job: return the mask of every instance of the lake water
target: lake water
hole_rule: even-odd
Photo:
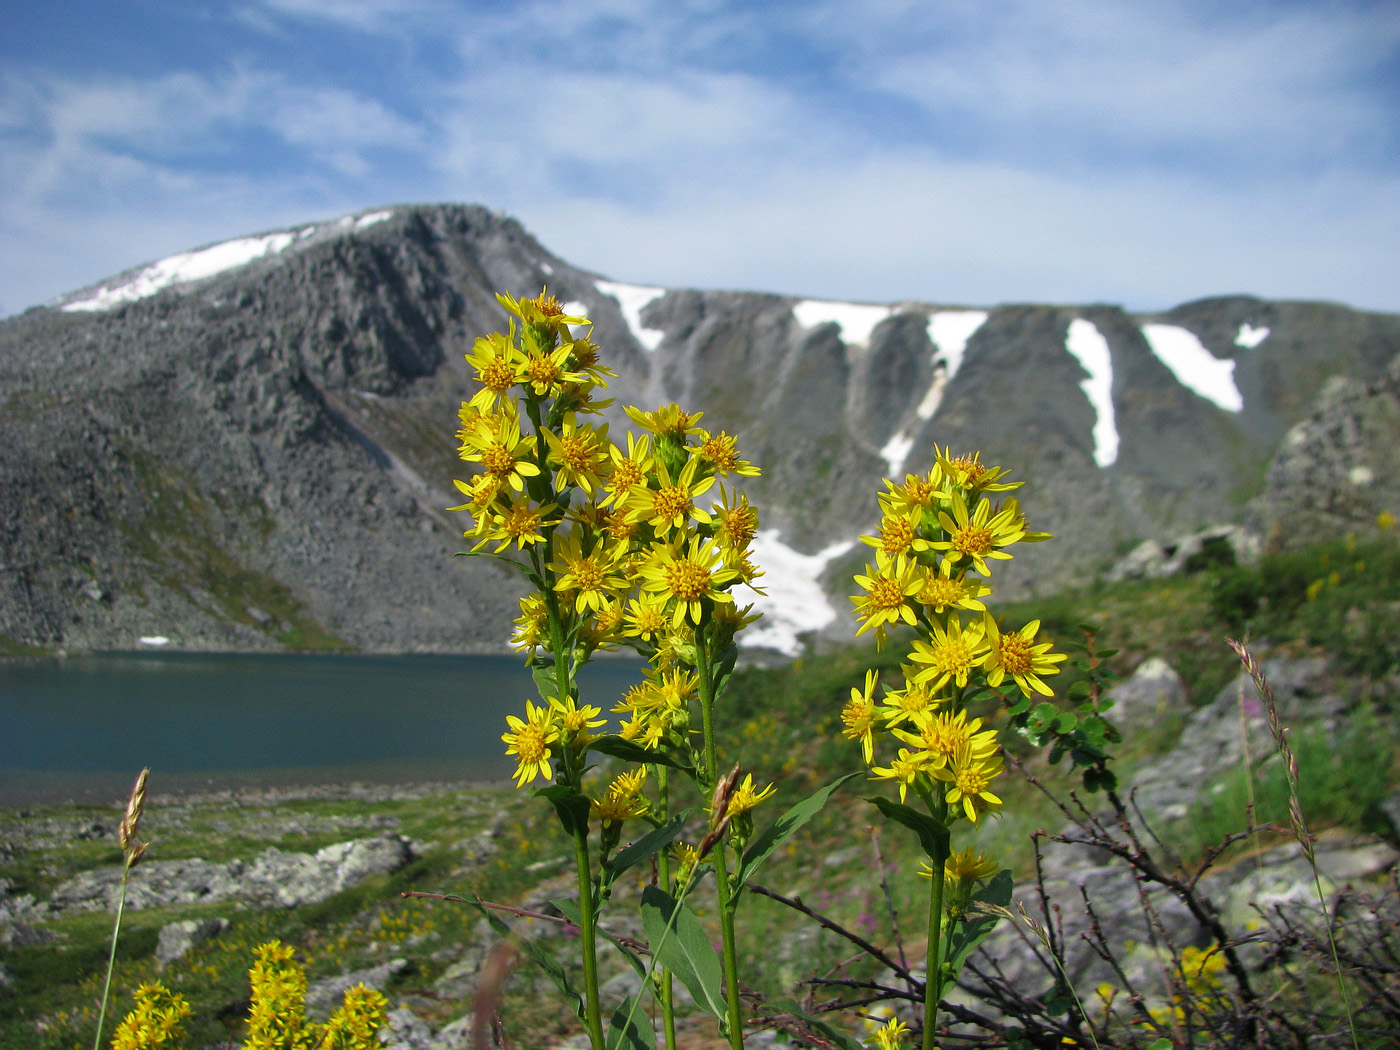
[[[141,653],[72,656],[55,660],[0,662],[0,805],[73,799],[106,801],[124,797],[139,769],[150,766],[152,791],[185,791],[292,784],[371,783],[507,779],[513,768],[500,739],[508,712],[523,714],[524,700],[538,695],[519,657]],[[581,696],[608,711],[627,688],[641,680],[641,662],[603,659],[583,669]]]

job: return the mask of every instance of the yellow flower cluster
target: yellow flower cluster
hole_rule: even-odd
[[[493,555],[522,569],[535,588],[522,599],[511,644],[537,668],[556,669],[557,695],[541,707],[527,701],[525,718],[508,716],[507,754],[516,758],[516,786],[552,779],[595,739],[591,730],[605,724],[597,707],[579,707],[570,692],[574,670],[597,651],[629,646],[650,660],[647,679],[618,705],[623,737],[651,750],[690,750],[690,702],[696,695],[696,638],[702,630],[708,653],[722,652],[753,617],[749,608],[737,608],[731,590],[761,575],[749,556],[759,517],[730,479],[756,476],[760,471],[742,457],[733,436],[700,427],[701,415],[670,404],[648,413],[628,406],[625,413],[640,433],[627,433],[625,445],[613,442],[598,413],[610,402],[595,399],[613,373],[598,363],[598,347],[579,332],[590,322],[567,314],[552,296],[528,299],[497,296],[512,318],[510,331],[478,339],[467,359],[482,387],[459,409],[459,457],[478,468],[473,477],[455,483],[468,500],[455,509],[471,514],[472,553]],[[593,806],[606,820],[619,819],[640,805],[610,791]]]
[[[242,1050],[378,1050],[382,1046],[377,1034],[387,1023],[387,999],[379,992],[360,985],[345,991],[342,1004],[325,1024],[308,1023],[305,1018],[306,977],[291,948],[275,940],[259,946],[249,974],[252,994],[248,1020],[248,1034]],[[156,982],[140,986],[135,993],[136,1004],[115,1030],[110,1050],[151,1050],[177,1046],[182,1034],[179,1024],[192,1013],[188,1001]]]
[[[1010,679],[1024,695],[1053,693],[1043,679],[1058,672],[1065,655],[1051,652],[1051,642],[1038,640],[1039,620],[1014,631],[1003,631],[986,607],[991,565],[1011,558],[1011,545],[1048,539],[1048,534],[1032,532],[1016,498],[999,498],[1021,483],[1004,481],[1007,471],[983,465],[979,456],[955,457],[945,449],[927,474],[906,476],[901,484],[887,480],[879,499],[883,513],[877,534],[861,538],[876,550],[876,561],[854,578],[862,593],[852,597],[860,634],[872,629],[883,646],[891,627],[905,625],[915,630],[900,688],[888,688],[878,700],[876,674],[867,672],[863,690],[854,688],[841,714],[844,737],[858,741],[874,778],[896,783],[903,803],[911,789],[928,800],[939,792],[953,819],[960,815],[974,823],[1002,803],[991,784],[1003,769],[996,729],[985,728],[982,717],[969,717],[968,698],[979,683],[995,688]],[[897,752],[882,764],[876,759],[876,737],[888,738]]]
[[[192,1011],[187,1001],[170,991],[160,981],[140,985],[135,991],[135,1005],[114,1031],[111,1050],[156,1050],[160,1048],[177,1046],[182,1036],[181,1023]]]

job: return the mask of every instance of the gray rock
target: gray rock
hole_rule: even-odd
[[[1173,713],[1187,711],[1190,699],[1183,681],[1164,659],[1155,656],[1143,661],[1129,678],[1115,686],[1110,694],[1115,703],[1109,714],[1110,719],[1123,726],[1152,724]]]
[[[53,943],[60,940],[60,934],[52,930],[18,921],[0,922],[0,945],[13,949],[17,949]]]
[[[324,1021],[341,1005],[346,991],[360,984],[374,990],[383,991],[394,977],[406,970],[409,964],[405,959],[396,958],[374,967],[350,972],[311,983],[308,987],[305,999],[308,1015],[315,1020]]]
[[[399,870],[414,857],[410,843],[399,835],[388,834],[375,838],[335,844],[312,854],[284,852],[271,847],[250,861],[235,860],[219,864],[198,859],[145,862],[131,871],[125,907],[134,910],[152,907],[172,907],[234,899],[265,905],[292,907],[320,902],[370,877]],[[119,866],[84,872],[55,888],[47,904],[53,912],[114,909],[122,875]]]
[[[222,934],[230,926],[227,919],[214,917],[200,920],[187,920],[171,923],[161,929],[155,951],[156,957],[163,965],[182,957],[194,948]]]

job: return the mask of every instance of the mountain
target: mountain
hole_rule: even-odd
[[[1022,594],[1088,578],[1142,539],[1164,540],[1205,525],[1244,520],[1290,430],[1305,423],[1328,380],[1370,390],[1400,352],[1400,317],[1320,303],[1215,297],[1146,316],[1108,305],[841,304],[746,292],[648,288],[611,282],[554,256],[512,219],[473,205],[399,206],[226,242],[153,263],[0,323],[0,538],[0,643],[9,648],[124,649],[160,641],[185,649],[347,647],[371,651],[502,652],[520,583],[487,559],[454,559],[466,519],[454,514],[456,408],[474,387],[462,354],[505,320],[493,293],[535,294],[543,286],[594,320],[619,405],[677,401],[734,434],[765,475],[747,488],[765,520],[757,557],[783,610],[753,632],[756,643],[792,653],[805,629],[845,630],[849,574],[870,550],[851,541],[874,522],[879,477],[927,468],[935,444],[981,453],[1027,480],[1025,509],[1056,541],[1027,548],[998,583],[1002,594]]]

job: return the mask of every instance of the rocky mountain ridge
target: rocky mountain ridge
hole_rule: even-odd
[[[748,487],[766,527],[756,553],[775,603],[787,603],[753,634],[758,645],[794,653],[805,630],[845,634],[846,577],[865,557],[853,540],[874,519],[878,477],[925,468],[935,445],[982,452],[1028,481],[1026,509],[1057,541],[1028,549],[998,585],[1003,595],[1050,589],[1101,570],[1137,543],[1246,518],[1273,462],[1309,444],[1282,445],[1332,378],[1362,399],[1384,397],[1400,347],[1400,317],[1332,305],[1232,297],[1200,300],[1158,315],[1133,315],[1115,306],[840,304],[753,293],[645,288],[608,281],[555,257],[512,219],[477,206],[402,206],[233,241],[159,261],[0,323],[0,522],[5,572],[0,587],[0,639],[11,648],[124,649],[159,640],[190,649],[346,647],[372,651],[501,651],[519,583],[482,559],[453,559],[464,523],[442,509],[453,504],[455,408],[473,387],[462,353],[505,320],[493,293],[550,291],[590,316],[611,368],[616,405],[677,400],[733,434],[765,474]],[[1394,478],[1365,463],[1341,464],[1347,483],[1373,494]],[[1337,455],[1365,458],[1387,427],[1385,410]]]

